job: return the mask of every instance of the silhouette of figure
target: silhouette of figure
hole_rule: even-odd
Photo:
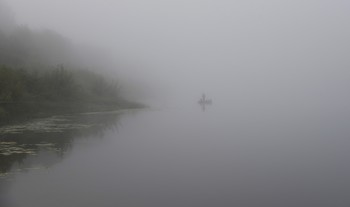
[[[205,111],[206,107],[206,105],[211,105],[212,103],[213,102],[209,99],[206,99],[206,96],[203,92],[202,96],[198,102],[199,105],[201,105],[202,111]]]

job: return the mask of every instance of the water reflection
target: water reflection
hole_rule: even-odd
[[[56,116],[44,119],[39,119],[23,124],[0,127],[0,179],[4,179],[8,178],[13,174],[35,168],[42,167],[47,168],[61,160],[64,156],[73,146],[73,140],[92,137],[103,137],[104,131],[108,129],[117,129],[121,113],[114,112],[109,113],[94,113],[65,116]]]
[[[216,109],[207,114],[193,108],[138,112],[136,116],[123,116],[122,120],[116,119],[117,124],[122,122],[123,128],[116,133],[111,130],[102,131],[104,138],[103,142],[99,142],[99,138],[92,135],[87,143],[85,138],[90,136],[87,125],[103,122],[107,117],[89,116],[80,121],[70,121],[79,124],[80,129],[69,129],[63,138],[68,139],[59,146],[58,140],[63,133],[48,133],[56,142],[48,140],[45,136],[40,137],[47,142],[33,146],[35,155],[26,155],[20,169],[48,166],[49,170],[34,170],[8,177],[14,179],[6,184],[8,179],[0,179],[0,207],[9,207],[33,206],[38,207],[75,207],[98,206],[104,207],[121,206],[164,206],[168,207],[185,206],[265,206],[274,207],[287,206],[310,207],[347,206],[350,202],[348,194],[350,186],[349,176],[350,170],[348,163],[350,143],[349,137],[348,114],[341,119],[327,119],[330,115],[323,118],[300,114],[296,118],[264,110],[246,111],[239,113],[230,111],[230,104]],[[12,161],[11,173],[15,172],[16,166],[20,161]],[[62,157],[56,155],[60,153],[66,159],[53,167],[49,167],[58,161],[62,161]],[[80,147],[97,139],[90,148]],[[59,151],[49,150],[55,147],[64,149]],[[85,119],[96,120],[90,122]],[[61,124],[67,123],[62,120]]]

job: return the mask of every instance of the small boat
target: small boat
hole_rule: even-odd
[[[200,100],[197,102],[202,105],[203,104],[209,104],[207,105],[212,104],[212,100],[210,99],[206,99],[206,95],[204,94],[202,94],[202,96]]]
[[[212,100],[210,99],[206,100],[202,100],[202,99],[197,102],[200,104],[212,104]]]

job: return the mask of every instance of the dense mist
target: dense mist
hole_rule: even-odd
[[[127,70],[118,71],[150,85],[155,84],[154,88],[167,88],[169,94],[178,95],[189,101],[204,92],[219,96],[219,100],[245,102],[297,102],[302,99],[304,103],[313,104],[324,102],[349,102],[345,96],[349,75],[348,71],[349,37],[349,2],[340,0],[334,1],[267,1],[200,1],[196,0],[184,1],[161,1],[153,0],[145,2],[141,1],[62,1],[56,2],[40,0],[30,1],[12,0],[9,4],[16,13],[17,21],[34,28],[50,28],[58,31],[77,42],[83,42],[103,48],[110,52],[116,63],[128,65]]]
[[[16,175],[8,194],[18,196],[17,200],[5,195],[0,195],[18,206],[24,206],[29,203],[39,206],[60,206],[66,202],[67,206],[205,206],[264,206],[269,207],[294,206],[350,206],[348,195],[350,167],[346,164],[349,158],[350,84],[350,1],[344,0],[264,0],[79,0],[0,0],[0,67],[0,96],[0,103],[5,100],[0,116],[8,118],[8,102],[24,100],[32,104],[21,108],[36,114],[35,108],[56,109],[54,104],[62,104],[65,113],[82,112],[78,117],[72,116],[56,117],[8,128],[0,128],[0,149],[7,149],[1,156],[15,156],[1,168],[8,174],[21,159],[26,165],[26,158],[32,156],[29,152],[24,157],[16,157],[17,150],[27,150],[40,155],[43,146],[57,146],[54,140],[64,134],[72,148],[72,154],[67,154],[66,148],[57,148],[63,161],[46,171],[30,172],[26,175]],[[85,148],[84,131],[96,128],[99,133],[91,135],[92,139],[105,138],[97,146]],[[20,144],[16,141],[18,130],[37,142]],[[152,109],[121,115],[120,109],[140,108],[147,104]],[[103,119],[105,109],[114,110],[113,118]],[[30,68],[33,73],[23,73],[22,67]],[[57,133],[55,126],[63,127]],[[124,100],[137,100],[140,104]],[[118,125],[123,127],[102,127]]]

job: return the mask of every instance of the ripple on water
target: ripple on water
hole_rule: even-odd
[[[43,119],[39,119],[32,121],[20,124],[15,125],[11,125],[0,127],[0,135],[3,134],[16,134],[26,132],[36,132],[40,133],[51,132],[64,132],[65,130],[76,129],[80,129],[87,128],[91,126],[90,124],[75,123],[71,123],[71,117],[67,116],[56,116],[52,117]]]

